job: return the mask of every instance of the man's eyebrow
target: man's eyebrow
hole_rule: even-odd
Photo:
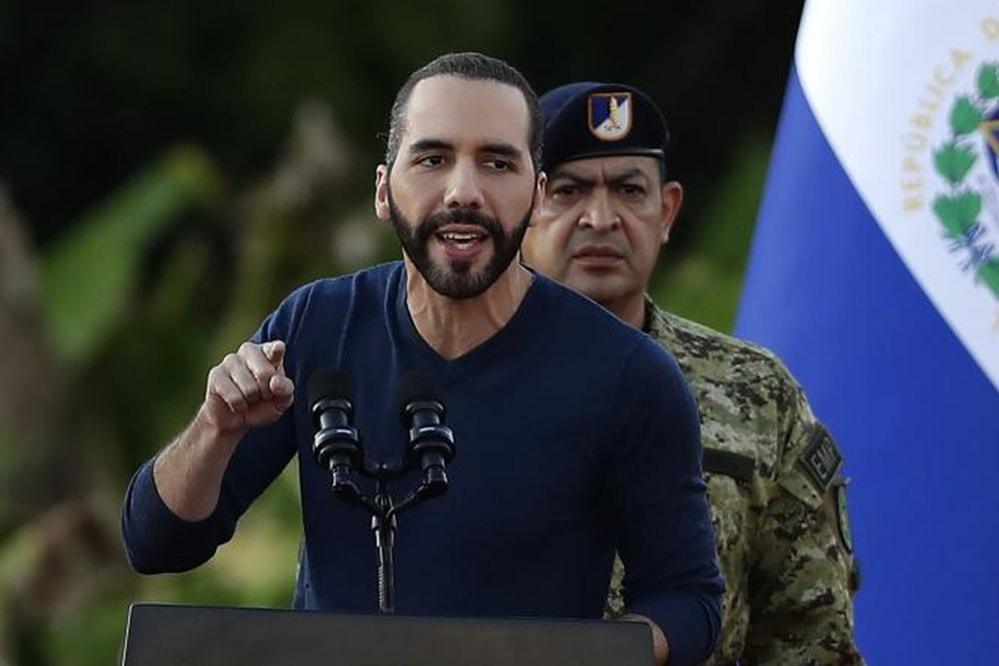
[[[523,159],[523,152],[512,144],[504,142],[493,142],[484,144],[481,148],[479,152],[507,157],[519,160]]]
[[[618,184],[633,178],[638,177],[648,181],[649,179],[646,173],[637,168],[633,168],[617,173],[609,174],[606,179],[608,183]]]
[[[407,146],[407,151],[412,153],[430,150],[453,150],[453,145],[450,143],[441,139],[428,138],[415,141]]]
[[[414,153],[431,150],[444,150],[453,151],[455,146],[451,143],[442,139],[432,138],[418,139],[407,146],[407,152]],[[523,152],[512,144],[504,142],[491,142],[483,145],[479,148],[479,152],[519,159],[523,159]]]
[[[551,177],[550,181],[553,183],[560,180],[567,180],[576,185],[581,186],[592,186],[596,180],[590,178],[586,178],[569,172],[561,171],[555,171]]]
[[[616,173],[609,174],[604,181],[611,185],[618,185],[632,178],[640,178],[650,183],[648,175],[638,168],[632,168]],[[549,180],[553,183],[563,179],[568,180],[574,184],[581,186],[591,187],[595,184],[597,179],[585,177],[566,171],[555,171]]]

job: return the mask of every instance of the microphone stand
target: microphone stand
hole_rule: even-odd
[[[353,404],[344,394],[344,378],[337,372],[317,371],[310,380],[310,395],[318,395],[312,407],[316,430],[313,445],[313,455],[317,463],[331,474],[331,489],[334,495],[367,511],[371,516],[371,525],[377,552],[379,613],[386,614],[394,613],[394,568],[393,551],[398,522],[398,515],[422,502],[446,493],[448,483],[445,466],[454,456],[454,437],[452,431],[443,423],[444,407],[439,401],[424,399],[407,399],[402,414],[403,424],[408,426],[408,446],[406,455],[394,464],[369,462],[365,458],[358,431],[353,425]],[[414,468],[423,470],[423,477],[419,486],[396,505],[388,489],[388,482]],[[351,478],[354,472],[376,480],[375,496],[364,495]]]
[[[394,612],[394,568],[393,551],[397,521],[393,509],[391,496],[387,493],[387,485],[383,479],[379,479],[377,492],[374,503],[378,511],[372,514],[371,527],[374,533],[378,565],[378,589],[379,611],[383,614],[389,614]]]
[[[438,484],[426,479],[396,505],[388,489],[388,481],[403,475],[413,466],[405,458],[395,465],[383,463],[369,464],[365,462],[359,471],[364,475],[376,479],[376,492],[374,496],[364,495],[351,480],[342,480],[333,483],[332,490],[334,495],[367,511],[371,516],[371,525],[377,552],[379,613],[391,615],[394,611],[394,567],[393,550],[398,523],[397,515],[442,493]]]

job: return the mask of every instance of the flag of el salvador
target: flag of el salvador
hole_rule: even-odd
[[[863,577],[855,605],[858,642],[870,664],[984,664],[999,661],[999,168],[999,4],[985,0],[808,0],[804,10],[735,333],[770,347],[787,362],[846,456],[853,538]]]

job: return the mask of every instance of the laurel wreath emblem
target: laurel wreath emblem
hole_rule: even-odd
[[[980,155],[972,142],[975,131],[990,132],[992,123],[985,125],[990,106],[999,100],[999,62],[986,62],[981,65],[976,76],[976,94],[958,96],[952,104],[949,115],[950,138],[933,153],[934,170],[949,184],[949,191],[935,198],[931,207],[943,228],[944,235],[950,242],[950,250],[963,256],[961,268],[973,274],[976,282],[986,285],[999,301],[999,256],[993,243],[986,239],[983,228],[978,219],[982,209],[982,198],[979,192],[965,184],[965,180]]]

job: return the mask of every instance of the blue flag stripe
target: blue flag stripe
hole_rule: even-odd
[[[926,297],[879,228],[829,146],[807,102],[795,71],[789,82],[737,324],[736,334],[769,346],[782,357],[803,384],[817,414],[829,426],[845,454],[854,535],[864,581],[857,600],[857,636],[869,663],[989,663],[999,652],[999,633],[996,629],[999,577],[995,563],[999,548],[999,394]]]

